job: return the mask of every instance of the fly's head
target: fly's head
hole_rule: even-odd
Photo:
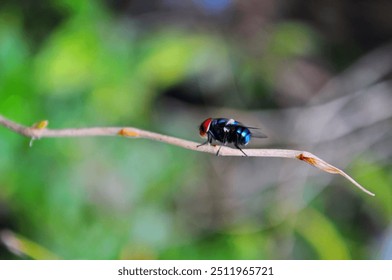
[[[209,118],[207,119],[201,123],[200,127],[199,128],[199,133],[201,137],[206,138],[207,136],[208,131],[209,131],[212,120],[212,118]]]

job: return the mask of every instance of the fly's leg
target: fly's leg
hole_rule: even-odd
[[[209,140],[206,140],[206,141],[201,144],[200,144],[196,146],[197,148],[201,146],[205,145],[209,143]]]
[[[227,143],[227,140],[228,134],[226,133],[223,140],[223,144],[222,146],[221,144],[216,154],[216,156],[219,156],[219,153],[223,145],[224,145],[225,147]]]
[[[216,156],[219,156],[219,153],[222,147],[222,146],[221,144],[216,154]]]
[[[238,144],[240,139],[239,140],[240,136],[238,135],[237,134],[236,141],[234,143],[235,147],[238,149],[247,157],[247,154],[240,148]]]
[[[240,150],[246,157],[248,155],[239,147],[237,143],[234,144],[236,148]]]
[[[197,145],[197,148],[204,145],[209,144],[211,144],[213,139],[209,133],[208,132],[208,137],[206,141],[199,145]]]

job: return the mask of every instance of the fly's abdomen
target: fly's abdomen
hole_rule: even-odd
[[[241,127],[236,127],[237,140],[238,144],[242,145],[246,145],[250,142],[251,138],[251,133],[249,129],[245,127],[243,127],[239,126]]]

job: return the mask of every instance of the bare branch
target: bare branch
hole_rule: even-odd
[[[148,131],[132,127],[103,127],[81,128],[59,129],[46,129],[48,121],[41,121],[31,127],[27,127],[16,123],[0,115],[0,125],[1,125],[21,135],[34,139],[54,137],[77,137],[100,136],[120,136],[132,138],[143,138],[158,141],[196,151],[216,154],[218,147],[205,145],[198,147],[199,143]],[[246,149],[246,155],[256,157],[272,157],[298,159],[303,161],[326,172],[334,174],[340,174],[351,182],[357,187],[369,195],[374,196],[374,194],[366,189],[344,172],[314,155],[308,152],[304,151],[281,149]],[[227,147],[221,147],[220,156],[243,156],[240,150]]]

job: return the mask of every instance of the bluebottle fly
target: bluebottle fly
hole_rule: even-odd
[[[216,154],[218,157],[222,145],[226,145],[231,143],[238,149],[246,156],[248,155],[239,147],[242,146],[246,146],[250,142],[252,137],[263,138],[268,137],[259,131],[253,131],[258,128],[250,127],[246,126],[239,122],[233,119],[219,118],[208,118],[202,122],[199,128],[200,136],[208,139],[197,147],[207,144],[211,144],[213,140],[219,142],[222,144],[219,148]]]

